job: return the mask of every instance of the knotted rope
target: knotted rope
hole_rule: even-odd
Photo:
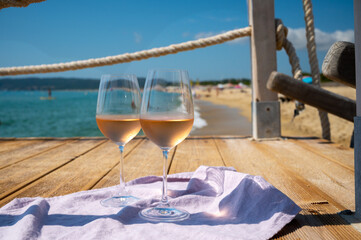
[[[223,43],[234,39],[251,35],[251,27],[247,27],[230,31],[214,36],[177,44],[173,44],[169,46],[140,51],[132,53],[128,53],[100,58],[54,64],[42,65],[15,67],[10,67],[0,68],[0,76],[12,75],[41,73],[58,72],[103,66],[135,61],[154,57],[158,57],[176,53],[210,46]]]
[[[283,47],[284,48],[289,58],[289,61],[292,67],[292,73],[295,79],[301,80],[302,78],[302,71],[300,67],[299,60],[299,59],[296,54],[295,48],[294,48],[292,43],[287,39],[288,29],[283,24],[282,20],[278,19],[275,20],[276,28],[276,49],[281,51]]]
[[[313,84],[320,87],[320,77],[318,61],[317,57],[315,40],[314,23],[314,18],[312,10],[312,4],[310,0],[303,0],[303,5],[305,16],[306,28],[307,46],[309,62],[311,70],[312,80],[313,78]],[[322,136],[324,139],[331,140],[330,125],[328,117],[327,112],[322,111],[318,110],[322,128]]]
[[[295,79],[300,80],[302,80],[302,71],[299,63],[299,59],[296,54],[295,48],[294,48],[292,43],[287,39],[288,30],[283,24],[282,20],[278,19],[277,18],[275,22],[276,24],[276,49],[281,51],[283,47],[284,48],[289,58],[289,61],[292,67],[292,73]],[[296,116],[299,115],[300,112],[305,109],[305,104],[298,101],[295,101],[295,105],[294,114],[292,121],[293,121]]]
[[[314,25],[314,19],[312,11],[312,4],[310,0],[303,0],[304,6],[306,29],[307,47],[309,58],[309,62],[311,69],[311,73],[314,85],[320,87],[320,77],[318,61],[317,57],[315,40]],[[276,49],[280,50],[284,48],[289,58],[289,61],[292,67],[292,72],[295,79],[302,80],[302,72],[296,52],[292,44],[287,39],[288,29],[285,27],[280,19],[276,19]],[[331,139],[330,126],[329,120],[326,112],[318,110],[321,123],[322,131],[322,138],[329,140]],[[299,105],[298,107],[303,107]],[[296,106],[297,109],[297,103]]]

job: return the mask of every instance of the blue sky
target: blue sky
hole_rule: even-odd
[[[244,27],[248,25],[247,0],[185,0],[181,1],[139,0],[110,0],[104,1],[86,0],[48,0],[41,3],[31,5],[25,8],[8,8],[0,10],[0,67],[31,65],[63,62],[108,56],[165,46]],[[155,68],[173,68],[188,69],[191,79],[212,80],[227,78],[250,78],[251,74],[249,38],[210,47],[163,57],[104,67],[57,73],[32,75],[32,76],[51,77],[59,76],[97,78],[106,73],[134,73],[140,76],[146,76],[147,70]],[[337,40],[353,41],[353,0],[313,0],[318,54],[320,67],[330,45]],[[305,45],[303,8],[301,0],[275,0],[275,16],[282,19],[284,23],[289,29],[289,39],[294,43],[304,71],[310,71]],[[284,51],[277,53],[278,71],[291,75],[291,69]]]

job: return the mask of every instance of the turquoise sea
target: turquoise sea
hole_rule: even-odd
[[[96,107],[98,95],[98,91],[53,91],[51,96],[55,99],[47,100],[48,95],[48,91],[0,91],[0,137],[74,137],[85,136],[90,137],[103,136],[99,130],[95,119]],[[197,106],[195,106],[193,129],[201,128],[207,125],[206,121],[200,117]],[[139,135],[144,135],[141,130]]]
[[[51,96],[56,99],[50,100],[44,100],[48,95],[47,91],[0,91],[0,137],[62,137],[85,136],[103,136],[98,129],[95,118],[97,99],[97,91],[53,91]]]
[[[0,91],[0,137],[67,137],[90,136],[103,136],[99,130],[95,118],[98,91],[52,91],[53,100],[47,100],[48,95],[48,91]],[[193,129],[201,128],[207,125],[206,121],[200,117],[197,106],[195,106],[195,119]],[[156,99],[161,105],[164,100],[160,101]],[[142,130],[138,135],[143,135]]]

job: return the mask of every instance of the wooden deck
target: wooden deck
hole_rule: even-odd
[[[297,217],[279,233],[276,237],[287,239],[361,239],[361,234],[345,221],[338,214],[341,210],[354,209],[354,186],[353,149],[343,148],[335,144],[317,139],[292,139],[273,141],[253,141],[246,137],[192,137],[187,139],[173,150],[170,156],[169,173],[193,171],[200,165],[221,166],[234,166],[238,171],[256,175],[260,175],[284,193],[303,209]],[[119,183],[119,153],[116,145],[103,138],[77,138],[55,139],[33,138],[35,139],[0,139],[0,207],[15,198],[40,196],[47,197],[62,195],[78,191],[115,185]],[[125,147],[125,172],[127,181],[136,178],[147,175],[162,175],[161,153],[158,147],[145,138],[140,137],[133,140]]]

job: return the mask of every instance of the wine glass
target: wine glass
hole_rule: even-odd
[[[131,204],[138,200],[135,196],[130,196],[126,188],[125,183],[123,163],[123,153],[125,144],[127,143],[137,135],[141,128],[139,120],[139,114],[141,101],[140,92],[136,76],[131,74],[126,74],[122,75],[102,75],[99,87],[96,115],[96,121],[99,129],[105,136],[118,145],[120,152],[120,185],[119,194],[111,198],[102,200],[101,205],[108,207],[123,207]]]
[[[150,70],[147,76],[143,94],[140,116],[140,122],[143,130],[147,137],[163,151],[163,174],[162,197],[160,202],[156,207],[146,208],[139,212],[140,216],[147,220],[156,222],[161,221],[170,222],[179,221],[189,218],[189,212],[171,207],[168,202],[167,189],[167,166],[168,154],[170,150],[185,139],[191,131],[193,125],[194,117],[193,103],[187,71],[181,70]]]

